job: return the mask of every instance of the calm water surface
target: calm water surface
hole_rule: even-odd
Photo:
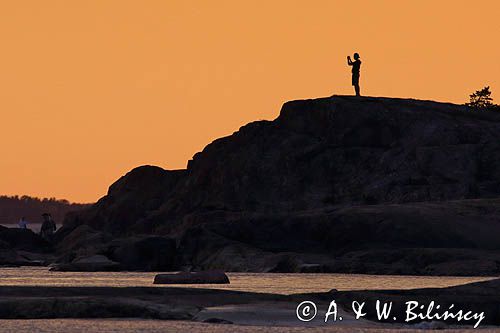
[[[445,287],[492,279],[492,277],[439,277],[417,276],[390,276],[351,274],[291,274],[269,273],[228,273],[232,284],[226,285],[181,285],[181,287],[207,288],[283,294],[314,292],[324,292],[332,289],[345,290],[378,289],[405,289]],[[21,286],[103,286],[120,287],[143,286],[153,287],[153,278],[158,273],[128,272],[92,272],[88,273],[74,272],[50,272],[47,268],[39,267],[23,267],[21,268],[0,268],[0,285]]]

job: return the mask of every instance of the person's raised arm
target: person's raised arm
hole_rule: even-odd
[[[352,66],[353,62],[351,60],[350,56],[347,56],[347,64],[350,66]]]

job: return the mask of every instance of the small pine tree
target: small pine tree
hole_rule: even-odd
[[[497,109],[498,106],[493,103],[493,99],[491,97],[491,92],[488,85],[482,89],[477,91],[474,93],[470,95],[470,99],[469,103],[464,104],[476,110],[486,110]]]

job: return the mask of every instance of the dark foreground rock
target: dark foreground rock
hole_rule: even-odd
[[[53,318],[147,318],[171,320],[191,320],[202,308],[232,304],[244,304],[256,302],[280,302],[289,301],[288,297],[280,295],[264,294],[217,290],[201,289],[145,287],[38,287],[18,287],[0,286],[0,319],[30,319]]]
[[[184,307],[172,305],[159,304],[154,302],[143,301],[139,299],[116,298],[112,299],[97,297],[78,297],[36,298],[29,297],[25,298],[16,298],[2,297],[0,300],[0,318],[5,319],[29,319],[62,318],[145,318],[167,320],[190,320],[199,310],[195,307]]]
[[[214,141],[193,157],[186,170],[166,170],[150,166],[136,168],[113,184],[105,196],[89,209],[70,215],[56,237],[59,254],[76,253],[69,262],[79,256],[99,254],[130,268],[141,270],[222,269],[227,271],[282,272],[347,272],[384,274],[483,275],[500,274],[500,243],[495,240],[500,232],[499,220],[500,174],[500,114],[493,112],[474,112],[461,105],[406,99],[334,96],[327,98],[286,102],[276,120],[252,122],[231,135]],[[145,252],[135,245],[110,245],[117,240],[126,239],[131,243],[138,234],[172,238],[176,243],[175,250],[171,245],[144,247]],[[156,257],[143,266],[139,265],[162,247],[166,260]]]
[[[411,324],[422,322],[428,323],[433,322],[437,323],[442,322],[452,325],[474,325],[478,320],[479,316],[474,319],[470,318],[472,313],[479,314],[483,313],[484,318],[479,325],[500,325],[500,304],[498,300],[500,296],[500,280],[493,280],[446,288],[436,288],[405,290],[356,291],[342,292],[335,292],[335,297],[346,309],[352,312],[350,304],[354,301],[361,301],[366,303],[365,307],[367,314],[365,318],[387,323],[405,323],[408,316],[408,302],[417,302],[418,306],[409,312],[425,315],[429,312],[434,317],[437,313],[442,314],[447,310],[451,313],[460,313],[464,314],[470,311],[469,320],[456,321],[456,317],[451,317],[446,320],[441,319],[411,320]],[[388,304],[392,302],[391,316],[385,319],[379,320],[376,313],[377,300]],[[435,326],[439,328],[439,325],[419,325],[422,328]],[[428,311],[431,304],[435,305]],[[414,314],[410,314],[411,319]]]
[[[310,325],[324,325],[324,314],[333,299],[343,309],[352,315],[352,302],[365,303],[364,307],[365,319],[379,321],[376,314],[376,301],[392,302],[391,316],[382,322],[393,324],[404,324],[406,328],[444,327],[439,319],[428,320],[416,319],[406,323],[406,302],[415,301],[426,308],[434,301],[435,307],[431,314],[442,312],[453,304],[454,311],[482,313],[484,317],[479,326],[500,325],[500,279],[488,281],[453,287],[406,290],[348,291],[334,291],[327,293],[280,295],[209,289],[143,287],[125,288],[101,287],[16,287],[0,286],[0,319],[79,318],[114,318],[127,317],[184,320],[195,320],[222,323],[230,322],[240,325],[244,319],[237,313],[259,310],[269,325],[275,320],[290,325],[298,325],[295,308],[305,300],[313,301],[322,315]],[[449,319],[443,321],[448,325],[462,325],[473,326],[477,320],[458,320]],[[441,306],[441,311],[437,311],[436,305]],[[213,313],[209,309],[219,309]]]
[[[224,272],[220,271],[203,271],[199,272],[181,272],[169,274],[159,274],[155,276],[154,280],[154,284],[229,284],[230,282],[229,278]]]

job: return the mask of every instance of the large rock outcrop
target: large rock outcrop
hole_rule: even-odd
[[[276,120],[250,123],[231,135],[214,141],[189,161],[187,170],[170,171],[148,166],[135,169],[111,186],[108,194],[92,207],[68,218],[58,237],[62,238],[80,225],[87,225],[118,237],[139,233],[169,235],[179,240],[177,266],[242,270],[312,270],[378,272],[384,271],[425,274],[438,274],[455,263],[454,269],[480,259],[482,251],[488,251],[488,262],[481,266],[483,274],[497,272],[498,249],[491,237],[498,234],[498,202],[486,199],[500,197],[500,114],[493,112],[475,112],[459,105],[406,99],[335,96],[328,98],[286,102]],[[414,259],[420,255],[429,257],[445,248],[453,252],[449,260],[422,262]],[[374,251],[384,251],[388,262],[370,264]]]

